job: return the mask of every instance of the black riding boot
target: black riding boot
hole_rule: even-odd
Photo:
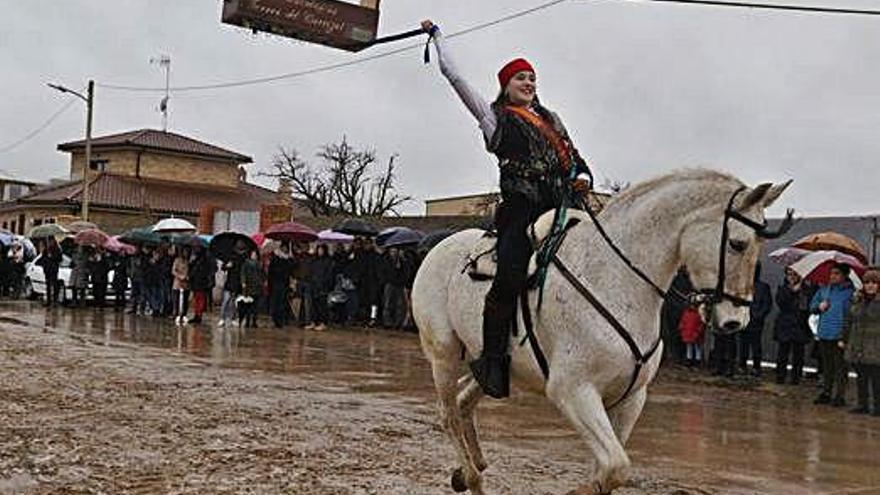
[[[510,375],[510,357],[507,352],[510,335],[511,316],[515,310],[515,301],[513,306],[498,302],[490,290],[483,313],[483,339],[484,345],[482,355],[478,359],[471,362],[470,367],[475,378],[487,396],[499,399],[509,397]]]

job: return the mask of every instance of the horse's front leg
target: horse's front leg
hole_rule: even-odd
[[[572,384],[563,378],[562,382],[551,380],[547,388],[548,396],[579,432],[595,457],[597,469],[590,483],[572,492],[571,495],[601,495],[608,494],[626,482],[626,469],[630,466],[630,461],[617,436],[607,414],[601,397],[591,383]]]

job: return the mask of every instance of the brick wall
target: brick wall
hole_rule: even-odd
[[[120,175],[135,176],[139,173],[142,178],[230,187],[236,187],[238,180],[238,167],[233,162],[214,161],[180,155],[130,150],[112,150],[99,152],[93,151],[93,160],[108,160],[107,172]],[[72,179],[81,179],[84,161],[84,152],[72,152],[70,169]]]

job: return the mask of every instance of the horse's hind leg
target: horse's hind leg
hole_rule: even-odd
[[[462,389],[458,396],[458,406],[461,414],[466,445],[470,455],[473,460],[476,467],[481,472],[485,470],[488,466],[479,443],[479,438],[476,427],[474,413],[476,407],[479,401],[484,395],[482,389],[469,372],[466,376],[459,380],[459,384]]]
[[[457,351],[431,356],[432,371],[439,402],[441,421],[457,452],[461,468],[453,474],[452,483],[453,489],[458,492],[469,490],[472,494],[483,495],[481,476],[468,450],[461,412],[458,405],[459,386],[458,382],[459,366]]]
[[[610,493],[626,481],[626,469],[631,465],[628,457],[617,437],[607,414],[601,397],[592,385],[584,384],[573,389],[550,383],[548,387],[548,395],[559,409],[584,438],[595,458],[597,467],[594,481],[571,493],[578,495],[602,495]]]

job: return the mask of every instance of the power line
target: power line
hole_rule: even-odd
[[[273,82],[281,80],[292,79],[314,74],[332,71],[338,69],[349,67],[384,58],[421,47],[424,44],[420,42],[395,49],[345,62],[330,64],[300,71],[266,77],[221,83],[172,87],[171,92],[183,92],[218,89],[238,87]],[[544,10],[570,0],[552,0],[528,9],[522,10],[494,20],[480,24],[446,35],[446,38],[453,38],[481,30]],[[165,91],[165,88],[131,86],[108,84],[98,84],[98,86],[107,89],[140,92],[150,92]]]
[[[415,43],[395,49],[349,61],[325,65],[299,71],[264,77],[209,84],[182,86],[169,88],[174,92],[188,92],[231,88],[261,84],[297,78],[354,66],[388,57],[421,47],[423,43]],[[647,3],[673,3],[689,5],[700,5],[716,7],[758,9],[830,14],[869,15],[874,16],[880,15],[880,10],[859,9],[767,3],[714,0],[640,0]],[[446,35],[447,38],[454,38],[492,27],[507,22],[556,6],[571,0],[553,0],[483,23]],[[133,92],[164,92],[167,88],[161,87],[145,87],[98,83],[98,86],[106,89]]]
[[[880,15],[880,10],[859,9],[815,6],[806,6],[798,5],[733,1],[713,0],[642,0],[640,1],[655,3],[670,3],[700,5],[718,7],[741,8],[815,13],[835,14],[864,15],[876,16]]]
[[[5,153],[13,150],[22,144],[34,138],[47,128],[69,108],[77,101],[76,98],[70,97],[67,102],[41,125],[20,139],[1,148],[0,149],[0,153]]]

